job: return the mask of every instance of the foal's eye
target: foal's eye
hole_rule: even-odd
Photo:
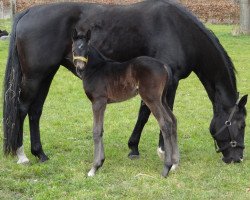
[[[82,49],[83,48],[83,44],[82,44],[78,46],[78,49]]]

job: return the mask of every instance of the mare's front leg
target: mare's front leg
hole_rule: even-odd
[[[102,139],[103,133],[103,128],[104,114],[107,102],[106,99],[97,99],[99,100],[94,100],[92,103],[93,116],[94,120],[93,125],[93,129],[94,149],[94,160],[93,165],[90,171],[88,172],[88,176],[94,176],[96,172],[103,164],[105,159],[103,141],[103,137]]]
[[[139,158],[139,152],[138,147],[142,131],[144,127],[147,122],[151,112],[149,108],[147,106],[142,100],[137,121],[133,131],[128,142],[128,145],[131,151],[130,151],[129,155],[128,155],[130,159]]]

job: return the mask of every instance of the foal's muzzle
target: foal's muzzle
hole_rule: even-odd
[[[86,68],[86,63],[81,61],[77,61],[79,60],[75,61],[74,60],[74,64],[77,70],[84,70],[85,66]]]
[[[73,54],[73,62],[76,68],[76,72],[78,75],[78,76],[82,78],[82,73],[84,70],[87,64],[88,60],[88,58],[81,56],[74,56]]]

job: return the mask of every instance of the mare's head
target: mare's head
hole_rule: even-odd
[[[75,28],[72,33],[72,46],[73,62],[76,68],[76,70],[79,76],[79,72],[84,71],[88,61],[89,49],[89,43],[91,35],[91,31],[89,30],[85,33],[81,32],[77,32],[77,31]]]
[[[218,152],[222,152],[223,156],[222,160],[226,163],[239,162],[243,161],[244,140],[245,124],[246,110],[245,106],[247,102],[247,94],[241,98],[241,99],[237,101],[233,108],[230,108],[229,110],[221,112],[217,115],[215,115],[211,123],[210,127],[210,131],[215,141],[215,146]]]

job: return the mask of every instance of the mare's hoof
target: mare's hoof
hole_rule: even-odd
[[[128,155],[128,157],[132,160],[141,158],[140,157],[139,152],[131,151]]]
[[[162,175],[165,179],[167,177],[171,169],[172,165],[170,166],[164,166],[163,173],[162,171]]]
[[[18,159],[17,164],[28,164],[29,163],[29,159],[26,157],[22,158],[19,158],[19,161]]]
[[[43,156],[38,156],[40,162],[44,162],[50,159],[45,155],[41,155]]]

